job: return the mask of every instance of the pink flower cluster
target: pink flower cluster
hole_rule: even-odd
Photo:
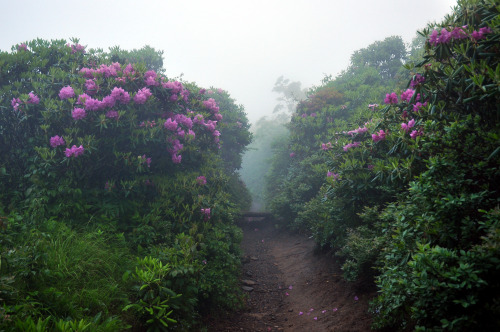
[[[353,142],[348,144],[343,147],[343,150],[347,152],[350,149],[355,147],[359,147],[361,143],[359,142]]]
[[[177,164],[181,163],[182,157],[181,155],[178,155],[178,152],[183,149],[183,146],[178,139],[172,140],[173,139],[169,139],[172,145],[172,148],[167,149],[171,154],[172,161],[176,164]]]
[[[109,110],[105,115],[107,118],[111,119],[115,119],[115,120],[119,119],[119,113],[117,111],[113,110]]]
[[[378,133],[372,134],[372,139],[375,143],[376,142],[380,141],[385,140],[386,136],[386,132],[385,134],[384,130],[380,130]]]
[[[196,180],[199,185],[206,185],[207,181],[205,176],[198,176]]]
[[[20,106],[21,106],[22,101],[18,98],[13,98],[11,101],[11,105],[15,111],[18,111]]]
[[[469,38],[473,41],[477,41],[486,38],[485,35],[492,32],[491,28],[487,27],[480,28],[478,31],[474,31],[469,35],[465,30],[467,26],[461,27],[455,27],[451,30],[444,28],[440,29],[442,31],[434,30],[429,37],[429,42],[432,46],[436,46],[439,44],[447,44],[454,40],[459,40]]]
[[[169,81],[165,82],[162,82],[162,87],[170,90],[171,95],[169,99],[171,101],[176,101],[180,98],[182,98],[182,100],[187,101],[189,96],[189,90],[185,89],[182,84],[181,82],[175,81]]]
[[[427,102],[423,103],[419,102],[416,102],[413,106],[413,111],[415,112],[419,112],[421,108],[422,107],[423,107],[427,106]]]
[[[58,146],[66,144],[65,143],[64,138],[57,135],[50,138],[50,146],[54,148]]]
[[[416,120],[412,119],[407,123],[403,123],[402,122],[401,127],[405,132],[409,132],[412,127],[414,127],[415,123],[415,121]]]
[[[362,134],[368,131],[369,130],[365,127],[361,128],[362,127],[358,127],[357,129],[346,132],[350,135],[353,136],[356,134]]]
[[[101,64],[98,69],[89,68],[85,67],[80,70],[79,72],[85,77],[89,79],[92,79],[98,77],[103,77],[107,78],[112,77],[116,77],[118,76],[118,72],[121,71],[121,66],[119,63],[115,62],[110,65],[102,64]],[[125,74],[125,69],[124,72]]]
[[[59,93],[59,98],[62,100],[72,98],[76,95],[75,94],[73,88],[70,86],[66,86],[61,89]]]
[[[151,90],[146,87],[144,87],[137,92],[133,99],[136,104],[144,104],[150,96],[152,96]]]
[[[425,77],[417,73],[412,79],[410,83],[410,87],[413,88],[420,84],[424,83],[425,81]]]
[[[327,173],[327,177],[331,177],[335,180],[339,180],[340,176],[340,174],[329,171]]]
[[[401,101],[403,101],[410,102],[410,101],[413,96],[415,92],[416,91],[412,89],[408,89],[402,93],[401,96]]]
[[[369,104],[368,107],[372,109],[372,111],[376,110],[374,109],[380,106],[377,104]]]
[[[211,209],[209,208],[203,208],[202,207],[201,212],[204,216],[205,221],[206,220],[210,219],[210,217]]]
[[[384,103],[387,104],[397,104],[398,102],[398,98],[396,93],[394,92],[390,93],[392,94],[386,94],[386,98],[384,99]]]
[[[85,84],[86,90],[87,93],[91,95],[96,93],[98,89],[97,83],[92,79],[88,79]]]
[[[332,148],[332,143],[330,142],[326,142],[328,143],[322,143],[321,148],[322,150],[326,151]]]
[[[80,120],[86,117],[86,113],[84,109],[80,108],[74,108],[74,110],[72,112],[72,116],[74,120]]]
[[[73,54],[79,52],[83,54],[85,54],[85,47],[77,43],[70,46],[71,45],[67,44],[68,47],[71,47],[71,53]]]
[[[203,105],[207,108],[215,113],[219,112],[219,108],[216,102],[213,98],[209,98],[208,100],[204,101],[203,100]]]
[[[30,92],[28,96],[28,101],[27,99],[26,104],[39,104],[40,100],[39,97],[32,92]],[[19,98],[13,98],[11,101],[11,105],[15,111],[18,111],[23,103],[23,101]]]
[[[149,71],[147,71],[144,75],[144,82],[149,86],[156,86],[160,84],[156,81],[157,77],[157,73],[155,71],[151,70]]]
[[[70,148],[66,148],[65,152],[65,156],[68,158],[73,157],[77,157],[83,154],[84,153],[84,149],[82,145],[81,145],[78,147],[75,146],[77,145],[74,145]]]
[[[21,44],[17,46],[17,50],[20,51],[28,51],[27,45],[25,43],[21,43]]]
[[[146,164],[149,169],[150,167],[150,163],[151,165],[152,159],[150,157],[146,157],[146,155],[141,155],[143,156],[139,156],[138,158],[141,164]]]
[[[422,136],[423,134],[422,130],[414,130],[410,133],[410,137],[413,139],[416,139],[417,136]]]

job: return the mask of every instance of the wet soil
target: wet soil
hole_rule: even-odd
[[[372,283],[365,281],[350,283],[342,278],[339,264],[329,255],[316,253],[314,241],[305,236],[290,233],[276,228],[274,224],[250,219],[242,221],[241,226],[244,233],[242,248],[244,254],[241,279],[248,295],[245,309],[216,321],[208,322],[209,331],[307,331],[311,332],[322,331],[369,331],[372,320],[368,310],[368,303],[376,294]]]

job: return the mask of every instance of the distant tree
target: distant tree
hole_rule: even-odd
[[[406,58],[406,49],[403,41],[400,36],[392,36],[381,41],[377,41],[365,48],[355,51],[351,58],[351,70],[355,70],[364,67],[373,67],[377,69],[381,77],[386,79],[395,77],[399,69]]]
[[[295,110],[298,103],[307,98],[306,93],[307,89],[303,89],[301,81],[296,81],[292,82],[288,79],[285,79],[283,75],[276,80],[274,87],[272,91],[277,93],[281,95],[276,99],[280,102],[274,107],[273,113],[277,113],[292,114]]]

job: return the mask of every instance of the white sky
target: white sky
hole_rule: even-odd
[[[9,52],[13,45],[35,39],[67,39],[76,36],[88,48],[107,48],[118,45],[123,49],[142,48],[145,44],[164,51],[164,66],[168,77],[173,78],[183,73],[185,80],[194,81],[204,87],[213,87],[226,89],[238,103],[244,105],[250,121],[254,123],[262,116],[272,113],[277,95],[271,91],[277,78],[282,75],[293,81],[301,81],[303,87],[318,85],[325,74],[336,75],[348,66],[350,56],[354,51],[392,35],[401,35],[406,42],[410,42],[417,30],[425,27],[428,22],[439,21],[450,12],[457,0],[221,0],[88,0],[82,1],[60,0],[0,0],[0,50]]]

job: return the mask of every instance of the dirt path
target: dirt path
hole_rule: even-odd
[[[338,265],[330,258],[314,254],[315,245],[313,241],[305,237],[278,230],[274,226],[260,222],[251,221],[242,223],[244,235],[242,246],[245,256],[242,272],[242,285],[249,287],[247,309],[221,321],[210,323],[210,331],[333,331],[370,331],[371,318],[368,312],[368,302],[375,294],[373,289],[360,289],[360,284],[347,283],[342,279]]]

